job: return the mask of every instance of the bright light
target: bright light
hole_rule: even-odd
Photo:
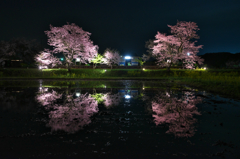
[[[145,90],[144,86],[142,89]]]
[[[40,67],[39,65],[39,69],[42,69],[41,65]]]
[[[204,70],[206,70],[206,67],[204,67]]]
[[[80,95],[79,91],[78,93],[77,91],[76,96],[79,97]]]
[[[187,53],[188,57],[190,54],[191,53]]]
[[[131,57],[129,56],[125,56],[125,59],[131,59]]]
[[[62,61],[65,59],[61,58],[59,59]]]
[[[170,97],[170,95],[167,91],[166,94],[166,96]]]
[[[125,95],[126,100],[127,99],[130,99],[132,97],[129,95]]]
[[[171,60],[167,60],[167,63],[171,63]]]
[[[76,62],[79,62],[80,60],[80,58],[76,58]]]
[[[145,70],[145,68],[142,69]]]
[[[105,71],[107,71],[106,69]]]

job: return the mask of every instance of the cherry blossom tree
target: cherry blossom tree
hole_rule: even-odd
[[[103,56],[104,56],[104,63],[110,66],[111,66],[111,69],[112,69],[112,66],[115,64],[119,64],[121,58],[118,52],[118,51],[113,50],[109,49],[106,49]]]
[[[35,56],[35,60],[40,69],[45,68],[51,67],[51,68],[59,64],[61,64],[61,63],[57,57],[54,57],[50,50],[45,49],[44,51],[40,52],[40,54],[38,54]]]
[[[155,97],[155,100],[152,101],[152,108],[154,120],[156,124],[156,125],[163,124],[169,124],[169,130],[165,133],[169,133],[173,134],[178,137],[192,137],[195,133],[194,122],[195,124],[197,120],[194,117],[194,115],[201,115],[197,110],[196,104],[202,101],[201,100],[200,98],[195,98],[195,96],[190,92],[185,92],[183,96],[179,99],[175,97],[171,97],[171,96],[167,91],[166,94],[160,94]]]
[[[172,35],[168,35],[164,34],[158,32],[156,36],[155,35],[156,40],[154,42],[156,45],[153,46],[153,55],[156,57],[158,65],[167,67],[169,71],[173,63],[180,61],[184,62],[183,63],[185,68],[193,69],[194,64],[197,62],[198,64],[202,64],[204,60],[200,58],[197,54],[198,53],[200,48],[202,48],[202,45],[197,46],[196,43],[197,41],[193,39],[198,39],[199,37],[196,33],[199,29],[196,23],[192,22],[179,21],[176,25],[173,26],[169,25],[167,26],[170,27]]]
[[[92,59],[97,56],[98,47],[97,45],[93,45],[93,43],[90,39],[90,37],[91,33],[85,31],[81,28],[73,23],[72,24],[68,24],[61,27],[54,27],[50,25],[50,31],[45,31],[49,39],[48,40],[48,44],[53,47],[53,53],[63,53],[64,57],[65,57],[69,72],[73,59],[79,58],[81,62],[82,63],[86,63],[84,64],[91,62]]]

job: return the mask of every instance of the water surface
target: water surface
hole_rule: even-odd
[[[240,156],[239,149],[239,140],[240,126],[239,122],[240,114],[240,102],[235,100],[221,97],[201,90],[164,83],[164,81],[48,81],[40,80],[31,82],[7,81],[1,83],[0,100],[0,158],[100,158],[174,158],[237,158]]]

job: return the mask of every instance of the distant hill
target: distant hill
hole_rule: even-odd
[[[207,67],[210,68],[224,68],[226,67],[226,63],[230,61],[240,61],[240,53],[236,53],[234,54],[227,52],[221,52],[217,53],[207,53],[203,55],[198,55],[204,59],[204,64],[207,64]]]

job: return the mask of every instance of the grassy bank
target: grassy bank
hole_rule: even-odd
[[[174,70],[174,69],[169,72],[163,69],[155,70],[126,69],[91,69],[72,69],[70,74],[66,69],[50,69],[46,70],[30,69],[2,69],[0,72],[0,78],[17,78],[15,79],[23,78],[43,78],[47,79],[51,78],[58,79],[113,79],[111,80],[120,79],[166,79],[170,81],[174,81],[180,84],[185,84],[191,86],[200,88],[209,91],[217,93],[224,94],[236,98],[240,98],[240,70]]]

